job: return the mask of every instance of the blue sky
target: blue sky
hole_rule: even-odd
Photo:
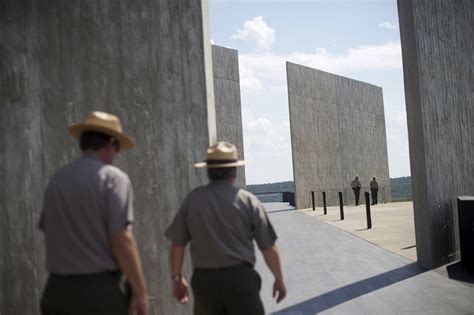
[[[390,177],[410,176],[401,51],[396,0],[311,0],[301,1],[279,0],[211,0],[209,6],[210,27],[212,43],[238,50],[241,86],[245,159],[247,184],[266,183],[293,179],[285,61],[289,61],[373,84],[383,87],[389,161]]]

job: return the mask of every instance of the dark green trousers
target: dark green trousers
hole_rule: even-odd
[[[374,205],[378,204],[378,188],[376,189],[371,189],[372,201],[372,205]]]
[[[264,315],[264,309],[259,294],[261,287],[261,278],[251,265],[244,264],[220,269],[196,269],[193,274],[191,282],[195,300],[194,305],[194,315]]]
[[[359,204],[360,194],[360,190],[361,188],[359,187],[357,188],[352,188],[354,192],[355,198],[355,205],[358,206]]]
[[[43,293],[41,304],[41,311],[42,315],[122,315],[128,315],[130,296],[130,287],[123,281],[121,272],[108,272],[99,274],[87,275],[80,275],[66,276],[50,275]]]

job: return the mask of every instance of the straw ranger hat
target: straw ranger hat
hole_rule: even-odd
[[[86,131],[94,131],[102,133],[111,136],[115,138],[119,141],[121,150],[127,150],[133,148],[135,145],[134,140],[129,136],[123,132],[121,124],[119,118],[116,116],[105,112],[93,111],[87,117],[84,122],[74,124],[68,127],[69,132],[74,138],[79,139],[82,133]]]
[[[232,144],[224,141],[219,141],[218,143],[212,146],[207,149],[207,160],[202,162],[194,164],[196,168],[200,168],[204,167],[211,168],[221,168],[241,166],[245,164],[244,160],[239,160],[236,147]]]

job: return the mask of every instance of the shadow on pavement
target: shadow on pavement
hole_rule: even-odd
[[[284,315],[296,311],[311,314],[322,312],[343,303],[369,293],[418,275],[427,271],[415,263],[411,263],[402,267],[356,282],[320,295],[308,300],[273,313],[271,314]]]

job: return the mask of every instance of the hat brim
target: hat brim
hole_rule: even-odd
[[[230,163],[218,164],[209,164],[206,162],[201,162],[194,164],[195,168],[205,168],[203,167],[212,168],[223,168],[241,166],[245,165],[245,160],[238,160],[238,161]]]
[[[129,136],[127,134],[118,132],[115,130],[94,125],[83,123],[78,123],[68,127],[69,132],[74,138],[79,139],[82,133],[86,131],[94,131],[106,134],[115,138],[119,141],[121,150],[128,150],[134,147],[135,143],[133,139]]]

